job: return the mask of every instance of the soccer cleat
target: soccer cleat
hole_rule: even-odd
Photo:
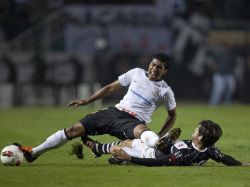
[[[72,149],[70,153],[72,156],[72,154],[77,155],[75,156],[79,159],[83,159],[84,158],[83,151],[83,145],[80,143],[75,143],[71,145]],[[94,141],[90,142],[93,144],[92,153],[96,159],[97,158],[99,157],[103,154],[101,152],[100,154],[97,150],[98,146],[98,142]]]
[[[71,145],[72,149],[70,154],[73,155],[71,154],[77,155],[75,156],[79,159],[83,159],[84,158],[83,151],[83,145],[80,143],[75,143]]]
[[[99,142],[95,141],[93,141],[93,145],[92,154],[93,154],[95,158],[101,157],[102,155],[102,153],[98,152],[98,148]]]
[[[117,158],[113,156],[109,158],[108,161],[109,164],[120,165],[126,165],[129,163],[126,161],[124,161]]]
[[[177,140],[179,137],[181,133],[181,129],[180,128],[177,128],[173,129],[168,132],[158,140],[163,140],[165,138],[171,138],[169,139],[173,140],[173,142]]]
[[[27,162],[32,162],[38,158],[32,156],[32,147],[28,146],[22,146],[22,145],[18,143],[14,143],[12,144],[18,146],[18,148],[22,151],[25,158]]]
[[[92,140],[92,139],[87,136],[82,138],[83,144],[90,148],[92,151],[92,153],[96,159],[97,158],[99,157],[103,154],[99,151],[98,147],[99,149],[100,142]]]
[[[173,129],[166,133],[165,135],[160,138],[159,139],[157,145],[156,143],[156,147],[159,151],[160,150],[164,152],[168,152],[170,148],[179,137],[181,133],[181,129],[180,128],[177,128]]]

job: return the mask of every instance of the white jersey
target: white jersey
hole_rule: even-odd
[[[116,106],[118,109],[123,110],[133,115],[139,119],[144,121],[147,123],[151,122],[151,117],[153,113],[156,109],[158,107],[162,104],[164,104],[167,110],[171,110],[176,107],[176,103],[175,99],[174,94],[171,89],[164,80],[158,81],[150,81],[146,73],[146,71],[140,68],[135,68],[119,76],[118,79],[122,86],[128,86],[128,90],[126,94],[120,102]]]

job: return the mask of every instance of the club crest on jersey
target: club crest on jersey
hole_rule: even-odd
[[[158,97],[160,94],[160,89],[158,87],[154,87],[154,91],[152,92],[153,96]]]
[[[178,149],[188,148],[188,146],[182,141],[180,141],[174,144],[174,146]]]

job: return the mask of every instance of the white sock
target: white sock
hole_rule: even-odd
[[[58,131],[47,138],[45,142],[36,147],[32,149],[32,154],[35,158],[36,157],[51,149],[57,148],[65,144],[68,140],[64,131],[65,130],[60,130]]]
[[[152,131],[146,131],[142,132],[142,133],[140,137],[141,141],[147,145],[147,146],[151,147],[151,148],[155,146],[156,143],[159,139],[158,135]]]

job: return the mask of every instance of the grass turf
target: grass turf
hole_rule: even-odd
[[[84,148],[85,157],[84,160],[77,160],[74,156],[70,156],[69,153],[72,143],[80,140],[73,140],[61,148],[46,153],[33,163],[29,164],[25,162],[19,167],[7,167],[3,165],[0,166],[0,186],[34,186],[39,187],[44,186],[49,187],[62,186],[100,186],[104,187],[117,186],[121,187],[150,186],[193,186],[209,186],[246,187],[250,186],[250,167],[228,167],[210,160],[203,167],[148,167],[131,165],[129,166],[120,166],[108,165],[107,160],[107,155],[97,159],[93,157],[88,149]],[[76,108],[63,108],[22,108],[0,109],[0,146],[1,150],[5,146],[14,142],[19,142],[26,145],[36,146],[45,140],[48,136],[58,130],[73,124],[87,114],[95,111],[95,109],[86,107]],[[250,161],[249,130],[250,130],[249,121],[250,107],[247,105],[233,105],[229,107],[219,107],[213,108],[202,105],[182,105],[180,104],[177,109],[178,118],[174,127],[179,127],[183,130],[180,139],[189,139],[198,122],[203,119],[211,119],[222,125],[223,131],[223,136],[217,144],[221,151],[230,155],[243,161]],[[155,131],[159,130],[165,119],[166,114],[164,109],[160,108],[153,116],[153,121],[150,127]],[[92,138],[105,142],[116,140],[116,138],[106,135]]]

